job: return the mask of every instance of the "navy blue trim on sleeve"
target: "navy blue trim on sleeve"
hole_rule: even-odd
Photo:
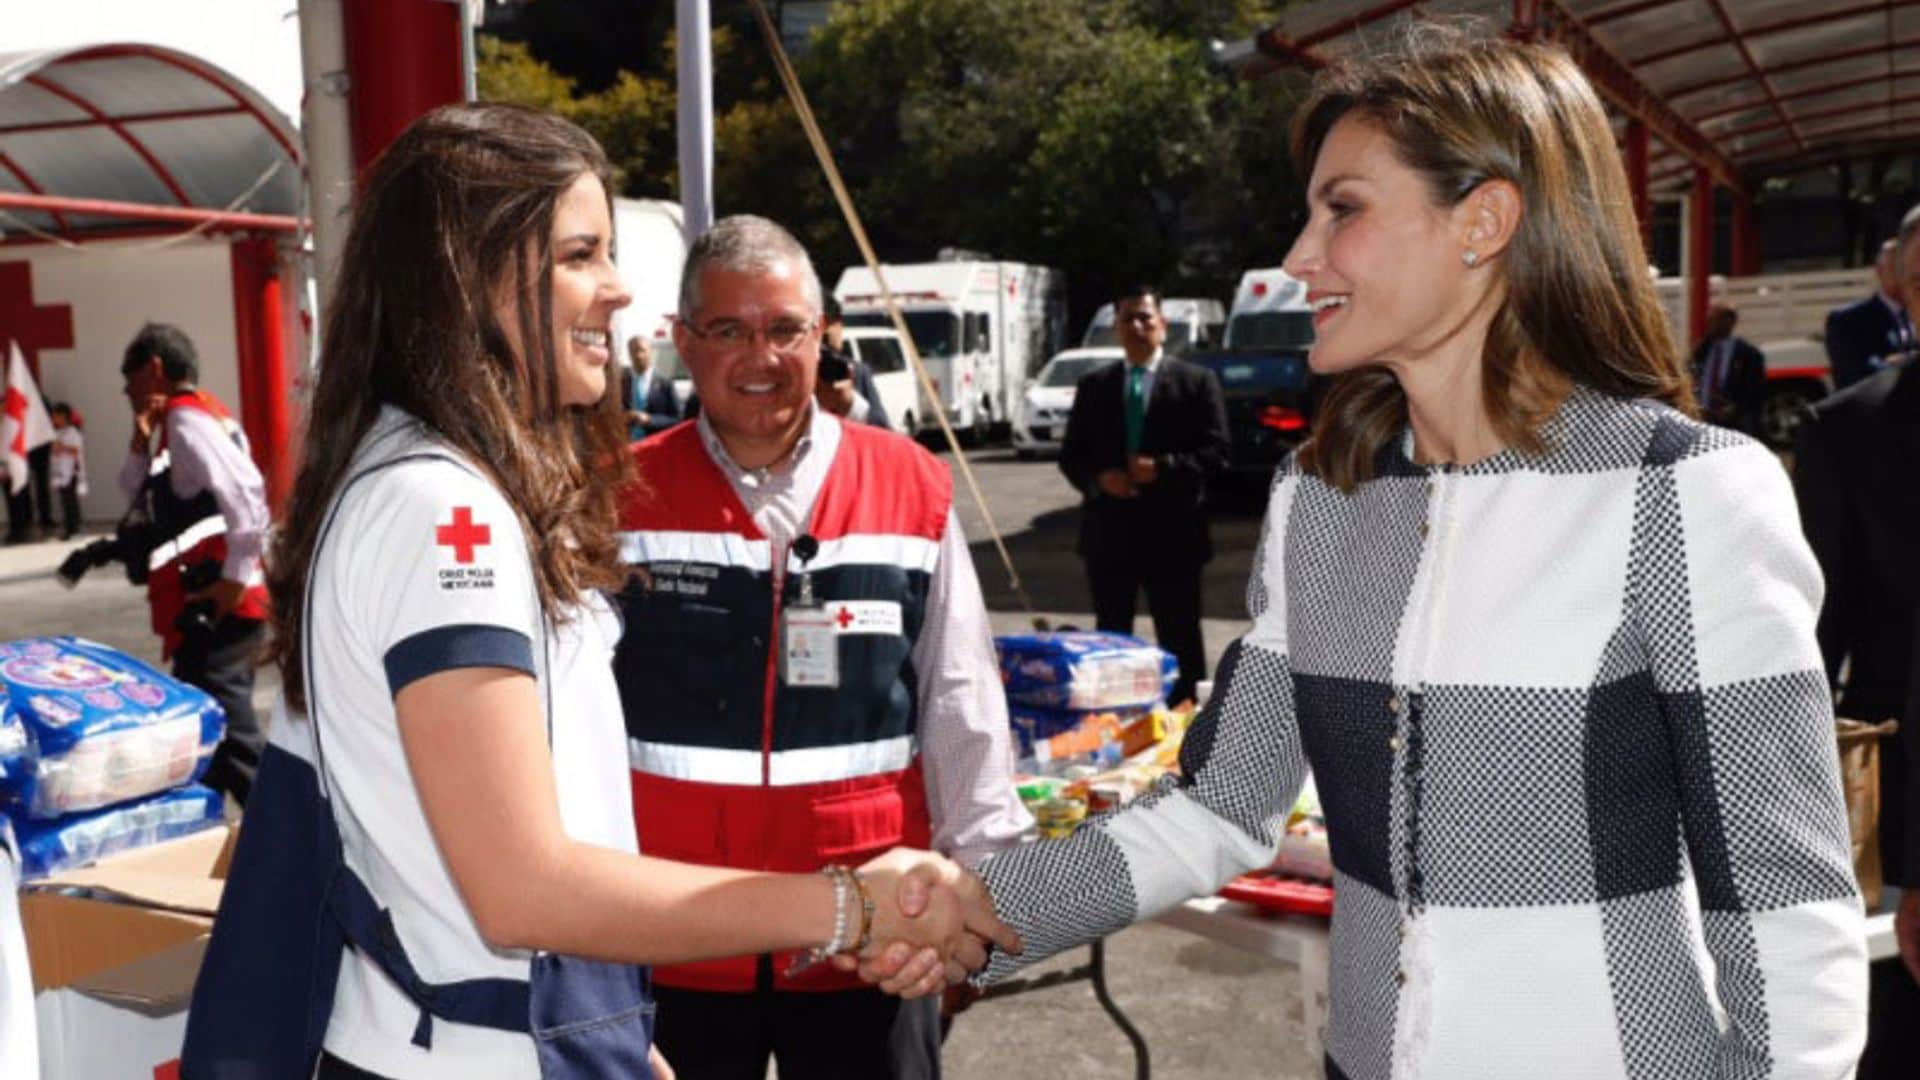
[[[496,667],[517,670],[538,678],[531,643],[527,635],[505,627],[483,624],[452,624],[421,631],[398,642],[386,652],[383,661],[391,695],[396,696],[413,681],[448,670],[476,667]]]

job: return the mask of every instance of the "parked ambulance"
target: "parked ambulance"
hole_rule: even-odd
[[[954,429],[978,438],[1009,427],[1029,377],[1062,345],[1066,331],[1064,275],[1052,268],[974,258],[957,258],[917,264],[883,265],[882,270]],[[865,265],[846,268],[834,290],[848,328],[892,326],[876,279]],[[924,401],[917,394],[911,411],[895,418],[897,429],[908,433],[938,427]]]
[[[1192,349],[1212,347],[1219,344],[1226,318],[1226,310],[1217,298],[1165,297],[1159,306],[1167,323],[1166,347],[1171,353],[1182,354]],[[1114,324],[1114,305],[1110,302],[1098,309],[1089,324],[1081,342],[1082,347],[1112,346],[1119,344]]]
[[[1224,344],[1228,350],[1269,350],[1304,349],[1310,347],[1314,339],[1312,312],[1306,301],[1307,287],[1279,267],[1247,270],[1239,282],[1229,314]]]
[[[872,378],[872,385],[893,428],[904,433],[912,434],[905,419],[918,411],[919,396],[900,336],[896,330],[890,327],[851,327],[844,332],[844,340],[853,354],[868,370]]]

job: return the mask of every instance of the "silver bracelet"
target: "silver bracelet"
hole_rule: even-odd
[[[857,932],[852,900],[856,889],[853,873],[844,866],[830,865],[821,868],[820,872],[832,881],[834,893],[834,913],[832,934],[827,942],[810,950],[787,970],[787,975],[791,976],[852,948],[854,936]]]

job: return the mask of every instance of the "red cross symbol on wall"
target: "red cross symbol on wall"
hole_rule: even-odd
[[[471,507],[454,508],[451,523],[436,527],[436,544],[453,548],[456,561],[461,564],[473,563],[476,548],[490,543],[490,525],[473,523]]]
[[[71,304],[36,305],[33,298],[30,262],[0,262],[0,342],[11,339],[18,344],[35,379],[42,380],[37,356],[40,349],[69,349],[75,347]]]
[[[849,608],[843,606],[838,611],[834,617],[835,621],[844,632],[855,620],[855,617]]]

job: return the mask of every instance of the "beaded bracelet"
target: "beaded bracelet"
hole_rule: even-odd
[[[845,866],[833,864],[821,868],[820,872],[831,879],[834,892],[834,914],[832,935],[826,944],[814,948],[795,960],[785,974],[791,976],[839,954],[864,948],[869,939],[873,906],[864,883],[856,873]],[[857,937],[853,923],[851,901],[857,892],[862,911]]]

